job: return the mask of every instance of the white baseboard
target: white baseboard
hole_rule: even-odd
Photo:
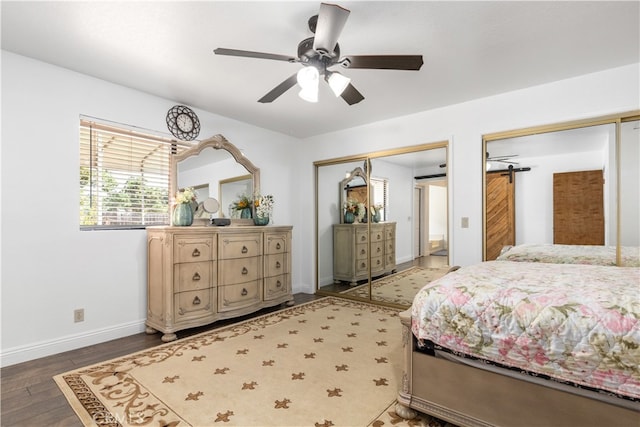
[[[137,334],[145,331],[145,324],[144,320],[137,321],[106,328],[85,332],[81,334],[65,336],[53,340],[7,349],[3,349],[0,355],[0,366],[4,367],[76,349],[101,343],[115,339]]]

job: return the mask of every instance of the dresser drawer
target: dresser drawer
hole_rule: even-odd
[[[364,243],[368,243],[368,232],[366,228],[362,228],[364,229],[358,229],[356,232],[356,239],[355,243],[358,244]]]
[[[357,260],[368,259],[368,244],[360,244],[356,245],[356,258]]]
[[[385,242],[386,248],[385,247],[386,251],[387,254],[395,252],[395,240],[389,240]]]
[[[207,289],[184,292],[174,294],[174,299],[175,321],[177,323],[194,319],[213,315],[216,311],[214,294],[215,288],[209,288]]]
[[[289,238],[288,233],[270,233],[265,235],[265,254],[276,254],[285,253],[289,252],[288,244]]]
[[[213,273],[215,271],[215,261],[207,261],[205,262],[198,262],[175,264],[174,267],[174,292],[180,292],[204,289],[214,286],[216,286],[217,279]]]
[[[235,236],[220,236],[219,243],[219,259],[229,259],[253,257],[258,256],[262,254],[262,238],[261,234],[249,234],[251,235]]]
[[[200,237],[186,237],[176,236],[174,240],[174,263],[209,261],[216,258],[216,249],[214,243],[215,237],[208,236]]]
[[[377,242],[381,242],[384,240],[385,234],[384,230],[379,227],[376,227],[376,230],[372,229],[371,234],[371,242],[373,243]]]
[[[371,257],[376,257],[384,255],[385,246],[385,242],[377,242],[371,244]]]
[[[218,289],[218,311],[221,312],[228,311],[260,303],[262,299],[262,289],[260,280],[255,280],[253,281],[233,285],[219,286]]]
[[[280,275],[266,278],[265,279],[264,299],[267,300],[274,299],[280,297],[289,293],[289,275],[287,274]]]
[[[387,226],[389,227],[385,227],[385,232],[387,241],[388,240],[394,240],[395,238],[395,227],[393,226]]]
[[[372,257],[371,262],[371,268],[372,276],[373,276],[377,275],[374,273],[382,272],[384,271],[385,265],[385,260],[384,256],[380,255],[382,256]]]
[[[368,259],[363,259],[361,260],[356,260],[356,262],[355,271],[357,276],[364,275],[362,274],[368,275],[368,265],[369,267]]]
[[[394,268],[395,268],[396,265],[395,254],[389,254],[385,256],[385,269]]]
[[[265,268],[264,277],[270,277],[283,274],[289,272],[287,264],[286,254],[273,254],[265,256]]]
[[[253,281],[262,278],[261,257],[252,257],[248,258],[228,259],[219,261],[219,268],[220,278],[219,285],[222,286]]]

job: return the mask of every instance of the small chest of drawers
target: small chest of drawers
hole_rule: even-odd
[[[372,277],[380,276],[396,270],[395,251],[395,222],[383,222],[385,223],[334,224],[333,229],[333,258],[334,281],[347,281],[354,285],[360,280],[368,279],[370,269]]]
[[[175,331],[207,324],[217,320],[243,315],[266,307],[284,303],[293,304],[291,282],[291,226],[247,227],[147,227],[148,253],[148,287],[147,333],[163,332],[163,341],[176,339]]]

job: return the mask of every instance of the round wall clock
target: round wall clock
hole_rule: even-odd
[[[194,111],[183,105],[175,105],[167,113],[166,120],[168,128],[172,135],[182,140],[189,141],[194,140],[199,135],[200,129],[200,123],[198,118]]]

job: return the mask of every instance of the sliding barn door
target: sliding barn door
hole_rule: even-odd
[[[486,173],[486,260],[493,260],[497,258],[505,245],[515,245],[515,173]]]
[[[582,245],[604,245],[604,200],[603,196],[604,182],[602,169],[587,171],[560,173],[554,174],[553,185],[553,202],[554,244]]]

